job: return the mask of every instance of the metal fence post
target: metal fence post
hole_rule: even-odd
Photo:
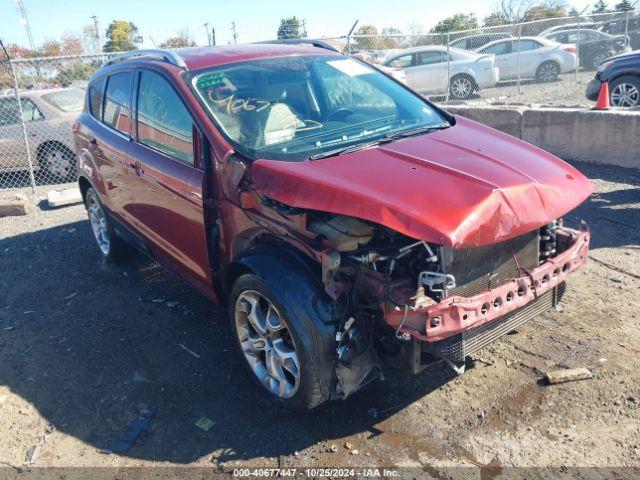
[[[445,85],[446,90],[445,103],[448,103],[450,95],[450,45],[449,47],[450,39],[450,34],[451,33],[447,32],[446,39],[446,44],[447,66],[447,72],[446,87]]]
[[[629,10],[626,10],[625,13],[625,36],[628,36],[629,15]]]
[[[580,65],[580,42],[581,38],[580,23],[581,16],[576,14],[577,31],[576,54],[576,65],[574,79],[575,77],[575,83],[578,84],[578,76]]]
[[[521,41],[522,33],[522,23],[518,23],[518,40],[517,45],[518,43],[517,60],[517,92],[520,96],[522,94],[521,85],[521,47],[522,39]]]
[[[22,103],[20,97],[17,73],[14,65],[11,59],[8,59],[13,81],[14,93],[17,101],[23,139],[25,145],[29,168],[29,173],[32,190],[32,193],[35,193],[35,178],[32,158],[28,139],[28,135],[24,118]]]

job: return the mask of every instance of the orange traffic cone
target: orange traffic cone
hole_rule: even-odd
[[[606,82],[602,84],[598,97],[596,104],[593,110],[609,110],[610,108],[609,90],[608,83]]]

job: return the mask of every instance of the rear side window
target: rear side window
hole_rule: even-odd
[[[130,130],[130,113],[129,109],[131,96],[131,84],[132,76],[131,72],[124,72],[111,75],[108,80],[105,95],[103,118],[104,123],[123,133],[128,134]]]
[[[137,114],[137,129],[139,142],[156,149],[172,157],[193,165],[193,121],[177,93],[167,81],[155,73],[143,71],[140,78]]]
[[[102,112],[104,93],[104,89],[106,82],[106,78],[103,78],[90,85],[89,90],[89,109],[92,116],[100,121],[102,117]]]

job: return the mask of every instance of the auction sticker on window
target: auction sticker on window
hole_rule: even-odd
[[[363,64],[351,59],[344,59],[342,60],[328,61],[327,64],[336,69],[347,75],[352,77],[360,75],[369,74],[373,73],[373,70]]]

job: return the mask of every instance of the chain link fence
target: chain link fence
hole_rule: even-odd
[[[585,16],[557,18],[461,31],[421,34],[405,34],[396,29],[387,31],[400,32],[383,35],[344,35],[324,39],[343,51],[380,66],[418,91],[441,103],[537,104],[549,106],[587,106],[591,104],[584,96],[587,82],[592,79],[597,66],[609,56],[627,51],[640,49],[640,10]],[[72,125],[84,102],[84,93],[89,78],[111,54],[100,54],[9,60],[0,61],[0,196],[11,195],[13,191],[74,182],[76,160],[71,132]],[[252,41],[273,39],[266,31],[254,34]]]
[[[76,160],[71,129],[76,117],[83,107],[85,91],[89,77],[108,58],[108,54],[21,59],[0,62],[0,191],[2,196],[11,195],[15,189],[30,189],[34,191],[37,186],[56,185],[74,182],[76,178]]]
[[[640,11],[628,11],[585,16],[554,18],[468,30],[425,34],[353,35],[334,39],[348,52],[364,60],[390,70],[394,75],[399,76],[412,88],[441,103],[538,104],[548,106],[587,106],[591,104],[585,97],[586,84],[594,77],[597,67],[607,58],[614,55],[640,49]]]

